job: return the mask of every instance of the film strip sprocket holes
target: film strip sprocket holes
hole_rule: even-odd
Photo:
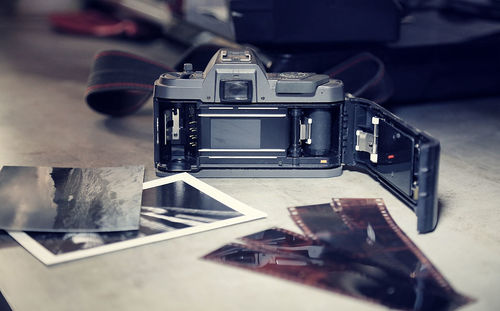
[[[450,293],[458,295],[451,286],[430,261],[418,248],[403,231],[399,228],[390,215],[382,199],[347,199],[333,198],[330,204],[333,212],[337,214],[344,224],[352,230],[364,222],[359,220],[364,217],[363,209],[367,212],[377,210],[382,217],[386,224],[399,238],[411,252],[429,272],[442,289]],[[298,208],[289,208],[292,218],[301,229],[306,233],[308,237],[317,240],[319,239],[314,232],[307,224],[304,220],[301,211],[305,211],[309,208],[305,206]],[[384,225],[377,222],[373,216],[368,219],[373,223],[377,223],[377,228]],[[353,221],[353,215],[348,215],[357,210],[358,213],[356,221]],[[475,300],[462,296],[464,304]],[[365,227],[369,221],[364,221]]]
[[[209,254],[203,258],[259,272],[388,306],[390,308],[414,310],[453,310],[474,300],[458,294],[416,246],[394,222],[381,199],[333,199],[331,203],[289,208],[291,217],[303,232],[305,236],[281,228],[273,228],[240,238],[246,245],[231,243]],[[355,248],[338,249],[325,242],[323,235],[329,224],[340,228],[332,228],[330,234],[336,242],[352,242]],[[366,253],[365,239],[371,235],[373,240],[377,239],[377,252]],[[391,265],[399,260],[408,262],[400,267],[414,267],[418,270],[400,269]],[[384,247],[384,243],[390,243],[394,240],[401,240],[396,243],[400,247]],[[358,254],[365,254],[359,258]],[[370,230],[372,224],[374,229]]]
[[[366,210],[370,209],[374,210],[378,210],[388,226],[401,240],[405,245],[429,271],[442,288],[448,291],[453,291],[452,287],[438,271],[430,261],[418,248],[403,231],[399,228],[390,215],[382,199],[359,199],[355,198],[351,199],[347,199],[333,198],[330,204],[334,213],[338,214],[340,219],[344,222],[347,227],[351,230],[358,226],[353,224],[352,217],[347,216],[348,210],[353,209]],[[292,207],[294,208],[289,208],[292,218],[301,229],[306,233],[309,238],[317,240],[318,238],[303,220],[299,209]],[[303,209],[307,209],[307,207],[302,207]]]
[[[314,240],[318,240],[318,238],[312,232],[303,222],[296,208],[294,207],[289,207],[288,209],[291,215],[292,220],[297,224],[297,225],[304,233],[308,238]]]
[[[343,209],[342,204],[340,199],[336,199],[334,198],[330,204],[334,212],[339,214],[341,219],[348,228],[352,230],[354,227],[350,218],[344,213],[342,213]]]
[[[454,291],[451,286],[430,261],[418,248],[404,232],[399,228],[390,215],[382,199],[376,199],[376,205],[380,212],[382,216],[386,221],[388,225],[399,237],[408,247],[412,252],[420,261],[423,264],[429,269],[429,271],[442,288],[453,293]]]

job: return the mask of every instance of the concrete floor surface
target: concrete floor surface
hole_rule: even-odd
[[[341,177],[324,179],[207,179],[203,180],[243,202],[268,214],[266,219],[134,248],[50,267],[45,266],[4,234],[0,235],[0,290],[15,310],[337,310],[374,310],[382,307],[336,294],[271,277],[201,260],[201,256],[238,237],[274,226],[300,232],[288,215],[287,207],[329,202],[332,197],[382,197],[395,221],[429,258],[459,292],[475,297],[477,301],[462,310],[495,310],[500,306],[500,237],[498,231],[500,218],[500,99],[492,98],[393,107],[393,111],[411,124],[429,132],[441,141],[442,147],[439,186],[440,218],[437,228],[432,234],[419,235],[416,231],[416,217],[410,209],[366,174],[346,170]],[[146,165],[146,180],[154,179],[151,104],[130,117],[114,119],[95,113],[85,105],[83,98],[88,70],[93,56],[98,50],[111,48],[137,52],[172,65],[181,57],[182,49],[164,42],[132,43],[76,37],[51,32],[43,18],[0,21],[0,165],[87,166],[111,166],[141,164]]]

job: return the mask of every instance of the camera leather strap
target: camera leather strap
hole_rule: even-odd
[[[345,91],[357,97],[362,97],[378,103],[379,104],[388,100],[394,92],[393,83],[389,76],[387,75],[384,63],[376,56],[367,52],[363,52],[351,57],[325,72],[332,78],[342,80],[345,86]]]
[[[97,112],[113,116],[125,116],[138,110],[150,97],[153,91],[155,81],[162,74],[166,72],[177,71],[169,66],[126,52],[110,50],[98,53],[95,57],[90,73],[85,97],[89,106]],[[386,101],[393,93],[392,83],[386,73],[384,64],[375,56],[369,53],[360,53],[340,63],[326,72],[330,77],[343,80],[346,90],[356,96],[366,98],[379,103]],[[188,54],[196,54],[195,48]]]
[[[88,104],[91,108],[101,113],[113,116],[122,116],[130,114],[139,109],[151,95],[153,90],[153,83],[162,73],[175,70],[165,65],[127,52],[110,50],[101,52],[96,55],[91,70],[88,81],[88,85],[85,96]]]

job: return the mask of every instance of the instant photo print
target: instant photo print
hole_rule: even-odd
[[[374,102],[345,94],[342,82],[326,75],[300,72],[268,73],[253,51],[247,49],[239,50],[221,49],[213,57],[204,71],[193,71],[192,64],[185,64],[183,72],[164,73],[155,83],[154,94],[155,164],[157,175],[163,176],[179,172],[189,172],[199,177],[331,177],[341,175],[343,166],[359,167],[372,175],[414,210],[418,219],[417,230],[422,233],[432,231],[437,223],[437,184],[440,143],[427,134],[411,126]]]
[[[26,249],[46,265],[51,265],[147,244],[223,227],[266,217],[266,214],[247,206],[226,194],[185,173],[146,182],[143,187],[139,229],[119,232],[91,233],[22,232],[9,231],[10,235]]]
[[[139,226],[139,212],[141,205],[141,197],[144,174],[144,166],[136,166],[87,168],[10,166],[2,166],[0,172],[0,229],[16,231],[75,232],[102,232],[136,230]]]

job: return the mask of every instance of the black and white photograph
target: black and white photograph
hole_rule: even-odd
[[[242,203],[186,173],[183,173],[144,183],[142,195],[142,205],[140,215],[140,226],[138,230],[98,233],[65,233],[43,232],[8,232],[11,236],[36,257],[47,265],[55,264],[145,244],[209,230],[266,217],[264,213],[249,207]]]
[[[36,167],[18,166],[3,166],[0,172],[0,229],[15,231],[72,232],[101,232],[135,230],[139,228],[139,219],[144,168],[140,166],[89,168]]]

